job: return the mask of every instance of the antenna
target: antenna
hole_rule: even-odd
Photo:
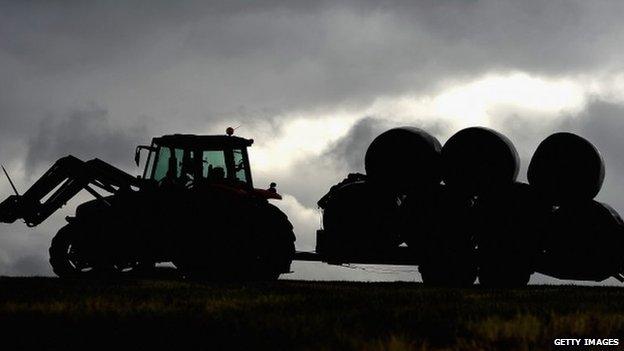
[[[1,167],[5,174],[8,180],[16,195],[19,196],[19,193],[10,177],[4,166],[2,165]]]
[[[226,130],[226,134],[229,136],[232,136],[233,135],[235,130],[239,128],[241,125],[238,126],[234,128],[230,127],[229,126]]]

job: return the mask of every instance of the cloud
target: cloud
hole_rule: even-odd
[[[26,229],[16,226],[12,229],[4,228],[0,234],[0,275],[50,275],[52,272],[48,262],[48,249],[50,244],[51,234],[55,232],[59,228],[50,228],[50,224],[46,224],[34,230],[32,229]],[[60,221],[53,220],[54,224],[58,225]],[[20,226],[25,226],[21,222]],[[46,233],[47,229],[51,232]]]
[[[577,130],[584,136],[594,143],[603,154],[608,163],[608,167],[614,171],[619,173],[624,172],[624,157],[622,157],[621,152],[624,148],[624,138],[622,138],[621,131],[624,130],[624,105],[609,102],[601,100],[596,100],[589,104],[583,113],[568,119],[561,127],[573,130]]]
[[[422,129],[439,139],[443,140],[449,137],[452,128],[443,121],[430,120],[413,117],[410,122],[405,121],[405,116],[401,122],[395,118],[389,117],[365,117],[356,122],[345,136],[328,146],[322,156],[332,160],[343,169],[350,173],[359,172],[364,174],[364,157],[370,143],[380,134],[389,129],[406,126],[417,127]]]
[[[328,147],[323,155],[325,157],[329,157],[349,172],[364,172],[364,156],[368,147],[375,137],[389,128],[389,123],[381,119],[366,117],[358,121],[349,131],[345,136]]]
[[[430,131],[443,142],[478,110],[478,121],[502,130],[515,142],[525,162],[542,138],[556,130],[569,127],[595,141],[607,158],[607,179],[602,196],[621,209],[622,158],[614,150],[622,150],[616,134],[621,128],[618,116],[621,106],[610,100],[584,101],[591,88],[600,93],[598,98],[622,98],[621,89],[609,80],[622,72],[624,28],[620,19],[624,4],[616,1],[444,1],[286,1],[144,1],[122,2],[3,2],[0,6],[0,118],[0,158],[4,164],[25,168],[14,177],[17,184],[32,184],[32,176],[58,158],[70,153],[85,158],[96,157],[130,170],[133,147],[153,136],[171,133],[221,134],[225,126],[242,124],[241,133],[256,139],[258,167],[253,169],[258,188],[277,180],[279,190],[294,197],[284,202],[298,226],[312,231],[310,212],[327,189],[350,172],[363,170],[363,157],[367,144],[380,132],[394,126],[415,125]],[[0,259],[0,272],[15,271],[14,262],[24,259],[20,266],[39,271],[31,256],[37,251],[45,258],[45,249],[22,250],[17,238],[28,231],[18,223],[0,227],[2,246],[7,254]],[[490,76],[503,76],[507,98],[503,107],[485,95],[500,93],[501,88],[492,86]],[[45,233],[53,233],[62,223],[46,222]],[[559,110],[571,100],[578,102],[573,111]],[[534,84],[522,91],[514,79]],[[528,96],[537,110],[525,107]],[[8,195],[7,184],[0,184],[3,195]],[[543,105],[556,106],[548,111],[539,109]],[[288,127],[299,126],[296,134]]]
[[[16,261],[12,263],[12,266],[10,270],[12,274],[23,276],[27,276],[35,274],[40,274],[43,272],[48,273],[50,269],[48,260],[43,257],[38,253],[32,253],[34,254],[19,257]]]
[[[151,115],[167,129],[177,125],[168,118],[184,119],[184,127],[199,126],[208,119],[258,118],[266,114],[280,115],[297,110],[315,110],[368,104],[378,97],[440,89],[457,82],[471,80],[488,72],[522,71],[546,76],[575,75],[616,70],[624,57],[616,48],[624,36],[618,13],[623,5],[616,2],[566,2],[564,6],[533,2],[417,2],[391,1],[380,5],[376,2],[266,2],[258,3],[240,2],[224,5],[219,2],[186,2],[180,6],[163,1],[137,2],[129,4],[103,3],[86,5],[79,2],[59,3],[6,3],[0,13],[0,31],[7,40],[0,42],[0,71],[4,82],[1,95],[13,96],[22,113],[37,113],[65,108],[86,99],[121,110],[124,116]],[[18,119],[22,117],[14,114],[5,118]]]
[[[622,215],[624,215],[624,158],[621,153],[624,148],[624,139],[621,135],[621,131],[624,130],[624,105],[597,100],[590,103],[580,115],[569,118],[562,125],[562,129],[567,129],[573,131],[586,138],[594,144],[602,154],[605,161],[606,169],[605,182],[601,191],[598,196],[599,200],[609,203]]]
[[[291,222],[292,223],[297,236],[296,244],[297,250],[304,251],[315,251],[316,235],[316,230],[320,228],[320,211],[313,208],[308,208],[299,203],[296,198],[288,194],[283,194],[283,201],[275,201],[274,204],[279,207],[282,211],[288,215]]]
[[[510,137],[518,150],[521,157],[521,167],[520,178],[526,181],[526,171],[533,153],[541,141],[551,134],[560,131],[567,131],[576,133],[592,142],[598,149],[604,157],[606,168],[605,183],[597,199],[607,202],[616,208],[620,213],[624,214],[624,181],[624,159],[619,152],[624,149],[624,141],[618,133],[624,128],[624,104],[606,101],[597,97],[588,100],[584,108],[573,113],[560,112],[554,116],[544,116],[539,113],[513,110],[501,110],[492,117],[492,126]]]
[[[82,109],[75,110],[62,119],[54,119],[50,118],[43,120],[39,128],[28,141],[28,151],[26,157],[25,166],[27,174],[32,174],[34,170],[50,164],[59,158],[71,154],[83,159],[99,158],[114,165],[128,166],[131,162],[134,148],[138,143],[149,143],[145,125],[138,122],[129,126],[111,125],[108,110],[95,106]]]

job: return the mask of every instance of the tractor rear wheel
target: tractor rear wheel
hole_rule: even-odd
[[[258,264],[252,269],[251,280],[266,280],[268,281],[277,280],[281,274],[290,270],[290,266],[294,257],[295,249],[294,240],[290,240],[290,237],[294,237],[293,229],[288,229],[288,231],[283,231],[276,235],[272,243],[268,243],[267,247],[257,257]]]
[[[294,257],[295,252],[293,227],[287,217],[275,206],[268,204],[266,206],[256,207],[249,215],[248,220],[249,226],[243,226],[235,230],[231,228],[222,228],[205,236],[206,240],[200,244],[193,244],[185,243],[178,256],[173,262],[177,269],[187,278],[211,281],[267,281],[276,280],[283,273],[290,272],[290,265]]]
[[[255,261],[254,268],[251,272],[251,280],[277,280],[280,275],[290,271],[290,267],[295,254],[295,236],[293,231],[293,227],[287,216],[275,206],[271,204],[265,204],[257,214],[255,222],[254,237],[256,244]]]

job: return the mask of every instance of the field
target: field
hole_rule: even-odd
[[[184,349],[359,350],[450,350],[475,349],[494,350],[507,349],[526,350],[562,348],[552,345],[555,338],[589,337],[596,338],[617,338],[624,335],[624,289],[604,287],[537,286],[512,290],[427,288],[417,283],[368,283],[281,281],[270,283],[238,284],[215,284],[181,281],[173,279],[126,281],[65,281],[53,278],[0,278],[0,318],[2,345],[13,345],[9,349],[137,349]],[[604,347],[600,350],[616,350],[620,347]]]

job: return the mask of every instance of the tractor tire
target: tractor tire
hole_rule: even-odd
[[[290,272],[290,266],[295,254],[293,227],[285,215],[275,206],[268,204],[264,204],[252,209],[247,208],[246,222],[251,225],[242,226],[231,232],[221,231],[211,233],[206,237],[210,239],[201,244],[185,243],[186,251],[182,250],[180,255],[172,261],[185,278],[194,280],[223,282],[258,281],[265,281],[276,280],[283,273]]]
[[[82,273],[75,261],[74,257],[72,257],[74,253],[74,244],[76,233],[75,226],[68,224],[60,229],[56,235],[52,240],[49,250],[49,261],[55,274],[61,278],[73,278],[78,276]]]
[[[128,267],[111,263],[104,263],[102,260],[97,263],[93,262],[93,258],[90,258],[88,264],[80,261],[84,259],[75,246],[77,237],[81,232],[82,226],[76,224],[70,223],[61,228],[52,240],[49,250],[49,261],[54,273],[61,278],[83,278],[85,277],[103,279],[114,279],[120,277],[126,268]]]
[[[290,267],[290,265],[294,256],[295,250],[294,242],[282,242],[278,247],[274,247],[270,252],[270,254],[263,257],[261,256],[258,257],[258,265],[252,271],[252,275],[250,276],[250,280],[263,281],[272,281],[277,280],[282,273],[284,273],[284,267]]]
[[[257,227],[256,237],[264,239],[258,242],[258,250],[250,278],[252,280],[277,280],[282,273],[290,272],[290,267],[295,254],[295,237],[292,225],[285,214],[276,207],[270,204],[263,209],[261,216],[266,219]]]

